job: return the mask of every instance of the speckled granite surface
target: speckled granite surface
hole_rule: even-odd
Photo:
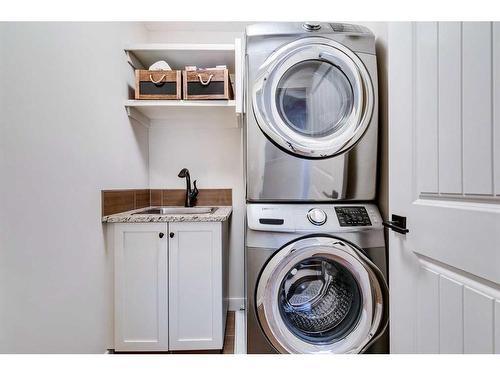
[[[102,223],[136,223],[159,222],[220,222],[228,220],[232,212],[232,207],[228,206],[219,206],[213,213],[199,214],[170,214],[166,215],[152,214],[133,214],[144,210],[147,208],[143,208],[106,216],[102,216]]]

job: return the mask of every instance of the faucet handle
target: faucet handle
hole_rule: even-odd
[[[196,187],[197,180],[194,180],[193,183],[193,189],[191,193],[191,197],[194,199],[197,196],[199,192],[197,186]]]

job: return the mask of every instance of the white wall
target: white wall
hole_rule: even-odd
[[[141,24],[3,23],[0,27],[0,235],[0,352],[58,352],[103,353],[112,328],[112,309],[107,259],[100,216],[100,189],[148,186],[148,159],[147,132],[139,125],[131,126],[123,106],[133,82],[131,69],[126,62],[123,50],[124,43],[145,40],[145,30]]]

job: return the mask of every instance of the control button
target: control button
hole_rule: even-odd
[[[284,219],[268,218],[259,218],[259,222],[260,224],[271,225],[283,225],[284,223]]]
[[[306,22],[303,24],[303,28],[308,31],[315,31],[320,29],[321,27],[321,25],[319,23],[315,22]]]
[[[368,214],[366,209],[362,206],[340,206],[335,208],[340,227],[351,226],[371,226],[370,216]]]
[[[322,225],[326,222],[327,218],[327,217],[326,213],[322,210],[317,208],[312,208],[314,209],[309,210],[307,214],[307,217],[309,221],[313,224],[318,226]]]

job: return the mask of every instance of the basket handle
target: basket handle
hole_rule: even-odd
[[[151,73],[149,76],[151,82],[155,84],[158,84],[162,82],[162,81],[166,76],[166,74],[163,74],[159,80],[155,80],[154,81],[153,76]]]
[[[212,77],[213,79],[213,74],[210,74],[210,75],[206,81],[205,82],[201,76],[201,74],[198,74],[198,78],[201,84],[205,86],[209,85],[209,82],[210,84]]]

